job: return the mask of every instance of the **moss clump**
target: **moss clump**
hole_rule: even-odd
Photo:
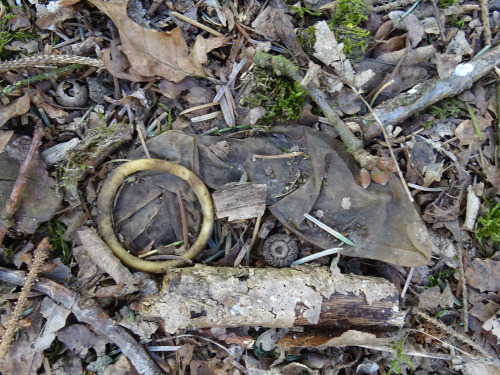
[[[328,23],[329,27],[335,34],[338,42],[344,44],[344,52],[347,57],[354,61],[358,61],[362,59],[366,51],[371,40],[370,32],[360,27],[361,24],[368,19],[368,5],[362,0],[338,0],[331,19]]]
[[[315,52],[314,47],[314,46],[316,42],[315,30],[316,30],[315,26],[311,26],[301,31],[300,32],[298,36],[299,41],[304,52],[305,53],[309,56],[313,56],[314,52]]]
[[[68,242],[64,241],[64,234],[66,230],[66,226],[61,222],[55,219],[53,219],[45,224],[41,229],[42,232],[48,232],[51,242],[52,246],[52,250],[56,255],[60,257],[63,264],[70,264],[72,256],[71,247]]]
[[[446,8],[452,6],[459,5],[459,1],[457,0],[438,0],[437,5],[438,3],[438,7],[442,8]]]
[[[306,16],[304,15],[316,16],[320,16],[323,14],[319,12],[315,12],[311,10],[310,6],[303,7],[297,6],[289,6],[290,10],[296,12],[296,13],[300,18],[304,18]]]
[[[264,124],[268,124],[275,120],[283,122],[290,120],[299,118],[306,94],[298,83],[282,75],[270,75],[268,70],[256,68],[254,72],[254,78],[257,86],[252,95],[246,96],[241,100],[242,104],[253,108],[260,106],[264,107],[267,111],[262,120]]]
[[[490,241],[494,248],[498,248],[500,241],[500,203],[496,203],[493,207],[493,204],[488,202],[490,208],[484,216],[480,217],[477,221],[476,229],[475,233],[476,237],[482,246],[484,240]]]
[[[451,118],[460,118],[466,116],[468,117],[465,110],[462,108],[463,104],[461,101],[455,98],[446,98],[429,107],[425,110],[419,113],[418,118],[426,114],[427,114],[440,121],[444,121]],[[434,124],[434,119],[423,124],[422,123],[422,127],[428,128]]]
[[[12,52],[5,49],[6,45],[13,41],[17,41],[26,42],[27,40],[35,38],[36,34],[20,30],[12,31],[10,29],[10,24],[13,19],[17,18],[17,16],[9,13],[0,18],[0,59],[4,60],[12,57]],[[7,12],[9,11],[9,7],[7,7]]]

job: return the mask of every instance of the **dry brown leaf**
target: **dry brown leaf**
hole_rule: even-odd
[[[115,43],[113,42],[110,49],[103,50],[102,55],[102,59],[106,68],[114,77],[122,79],[129,80],[135,82],[147,81],[148,77],[143,76],[139,74],[131,67],[129,62],[127,58],[119,51]]]
[[[10,119],[27,113],[30,107],[30,99],[28,94],[24,95],[13,102],[9,104],[4,106],[0,104],[0,126],[2,126]]]
[[[424,36],[424,29],[420,21],[414,14],[410,14],[403,18],[405,12],[401,11],[394,11],[390,12],[388,16],[392,19],[393,23],[397,29],[403,29],[408,31],[408,37],[414,49]]]
[[[119,31],[123,51],[128,58],[131,65],[138,74],[148,77],[159,76],[175,82],[178,82],[189,75],[206,76],[203,65],[207,60],[207,53],[213,49],[221,46],[225,40],[224,38],[215,38],[205,39],[198,35],[190,53],[181,31],[178,27],[169,32],[160,32],[142,27],[129,18],[127,14],[127,1],[115,2],[107,2],[100,0],[90,0],[90,2],[112,19]]]
[[[5,130],[0,130],[0,153],[2,153],[5,147],[8,143],[14,134],[14,132],[13,130],[3,131]]]
[[[479,139],[475,128],[472,121],[468,119],[459,124],[455,130],[455,135],[459,140],[461,146],[465,146],[469,145],[472,152],[478,152],[480,145],[487,141],[487,134],[483,131],[491,124],[484,117],[480,116],[476,116],[477,121],[479,125],[481,132],[481,139]]]
[[[500,194],[500,170],[498,167],[491,165],[484,167],[484,170],[483,170],[487,177],[487,179],[493,186],[497,194]]]
[[[468,268],[466,269],[465,274],[469,285],[480,290],[480,292],[490,291],[493,292],[498,292],[500,289],[500,261],[489,259],[484,260],[482,259],[476,258]]]
[[[447,285],[445,289],[441,293],[440,286],[436,286],[425,290],[419,296],[419,308],[425,310],[430,310],[438,307],[439,306],[443,308],[453,307],[454,302],[452,293],[449,285]]]

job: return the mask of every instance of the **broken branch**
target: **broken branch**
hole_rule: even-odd
[[[163,288],[160,294],[148,297],[141,302],[140,311],[143,317],[163,319],[167,331],[172,333],[183,328],[190,328],[254,326],[288,328],[295,326],[315,325],[320,326],[359,326],[402,327],[406,313],[399,311],[399,297],[396,288],[385,279],[341,274],[336,268],[333,272],[324,267],[316,267],[305,265],[288,268],[249,268],[213,267],[196,265],[190,268],[172,270],[165,276]]]
[[[91,325],[94,331],[104,336],[117,345],[122,351],[124,355],[128,358],[139,374],[150,375],[159,375],[164,373],[144,348],[144,347],[138,344],[125,328],[119,325],[102,310],[95,299],[82,297],[73,291],[49,279],[43,278],[38,278],[32,288],[47,295],[53,300],[68,309],[70,309],[79,321]],[[22,286],[27,278],[25,272],[21,271],[15,271],[0,267],[0,280]]]
[[[443,79],[437,77],[417,85],[410,90],[384,102],[372,110],[374,111],[360,118],[365,139],[370,139],[376,137],[381,133],[381,129],[374,117],[375,114],[384,126],[392,125],[395,126],[411,116],[423,110],[427,107],[443,99],[455,96],[468,89],[478,80],[490,72],[491,69],[500,64],[500,45],[485,53],[485,54],[468,62],[460,64],[456,67],[454,73],[448,77]]]

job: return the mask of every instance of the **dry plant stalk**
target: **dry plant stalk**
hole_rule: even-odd
[[[2,367],[2,361],[6,358],[20,315],[24,309],[28,296],[40,270],[40,268],[44,262],[48,254],[48,251],[51,246],[49,242],[49,238],[45,237],[38,245],[34,252],[32,265],[31,266],[18,299],[11,318],[8,323],[0,344],[0,370]]]
[[[458,333],[435,318],[432,317],[423,311],[413,307],[413,313],[420,316],[428,321],[445,332],[458,339],[470,346],[480,353],[487,359],[491,358],[491,355],[485,350],[466,336]]]
[[[484,31],[483,32],[484,39],[485,45],[490,46],[492,41],[492,37],[491,28],[489,17],[488,0],[480,0],[481,12],[481,21],[483,24]]]
[[[31,145],[27,156],[20,168],[18,177],[13,188],[10,196],[0,216],[0,246],[2,246],[4,238],[7,232],[11,220],[15,212],[20,199],[20,195],[27,181],[27,173],[31,166],[34,157],[37,150],[40,145],[43,132],[40,127],[36,127],[34,133]]]

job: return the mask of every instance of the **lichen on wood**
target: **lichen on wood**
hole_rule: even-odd
[[[271,268],[246,268],[212,267],[198,265],[191,268],[171,270],[165,277],[162,292],[144,299],[140,305],[141,314],[146,318],[164,320],[165,330],[172,333],[184,328],[259,326],[265,327],[284,328],[300,325],[334,326],[340,324],[354,326],[402,326],[404,314],[399,311],[397,289],[385,279],[340,274],[337,270],[331,271],[325,267],[314,267],[308,265],[277,269]]]

